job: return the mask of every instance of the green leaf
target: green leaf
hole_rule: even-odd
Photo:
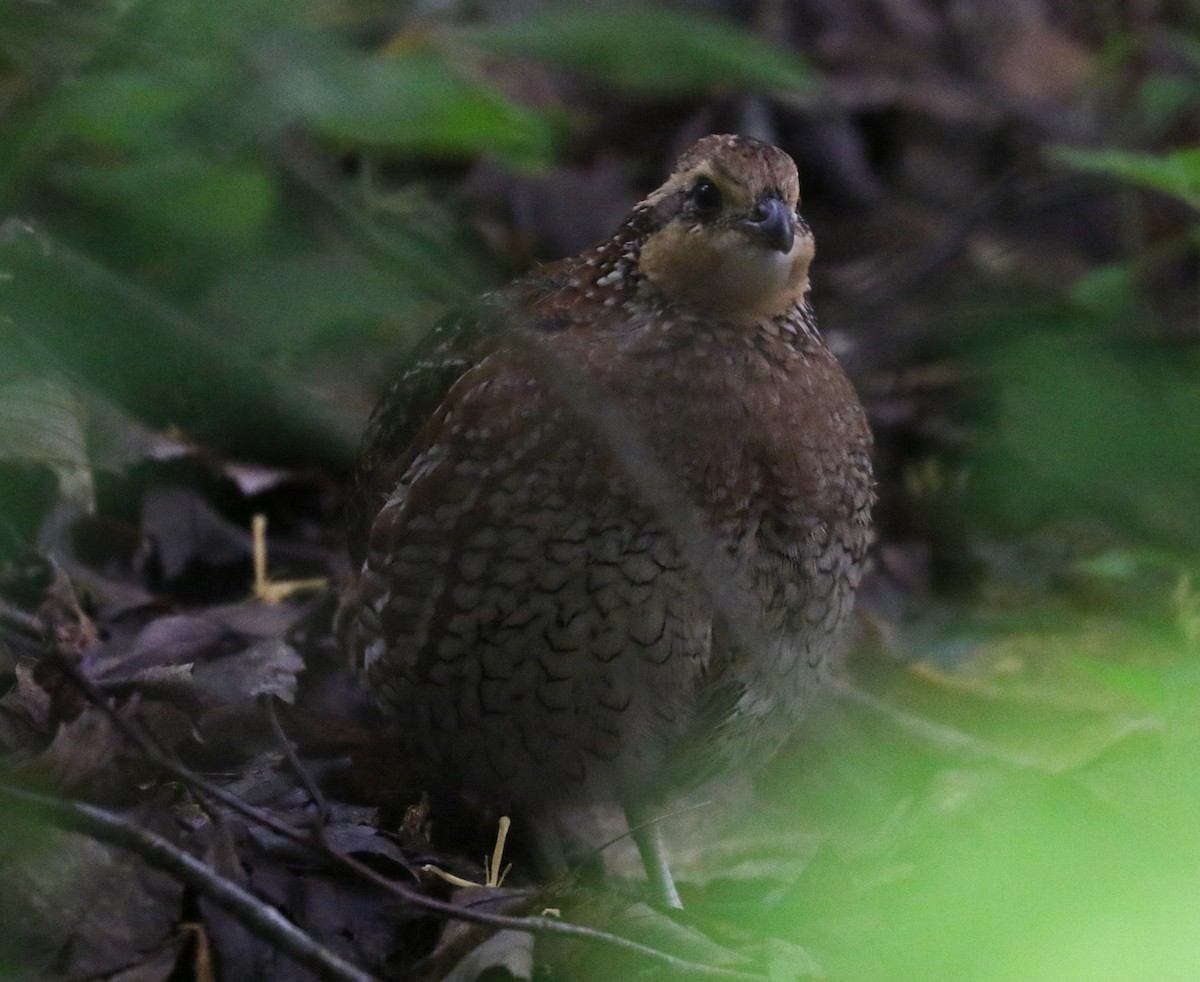
[[[92,165],[62,169],[59,173],[64,182],[128,212],[144,223],[176,230],[188,238],[247,238],[261,230],[275,207],[277,193],[273,176],[261,165],[218,163],[184,153],[169,157],[148,159],[111,167]]]
[[[1186,59],[1195,67],[1200,68],[1200,37],[1192,33],[1174,29],[1165,24],[1159,28],[1159,34],[1163,41]]]
[[[1135,284],[1133,271],[1128,263],[1114,263],[1095,268],[1080,278],[1071,289],[1070,298],[1079,307],[1110,319],[1126,315],[1133,306]]]
[[[496,153],[521,163],[536,164],[550,160],[554,136],[547,118],[516,104],[495,89],[466,78],[440,55],[423,50],[384,59],[332,54],[289,68],[277,79],[276,99],[291,113],[309,122],[325,137],[361,145],[407,152],[450,154]]]
[[[1174,118],[1194,108],[1200,95],[1200,89],[1194,79],[1178,75],[1149,75],[1142,83],[1136,95],[1141,115],[1153,126],[1162,128]]]
[[[1110,150],[1083,150],[1057,146],[1050,151],[1054,158],[1070,167],[1084,172],[1109,176],[1136,185],[1170,194],[1183,200],[1195,209],[1200,210],[1200,147],[1189,148],[1156,155]]]
[[[1150,570],[1177,573],[1179,569],[1179,558],[1167,550],[1147,547],[1117,547],[1077,559],[1072,564],[1074,569],[1086,575],[1113,581],[1129,581],[1142,572]]]
[[[625,7],[598,9],[572,5],[548,5],[530,16],[497,24],[457,29],[455,36],[491,52],[509,57],[538,59],[585,73],[636,94],[680,94],[700,92],[716,87],[763,88],[809,91],[815,86],[815,74],[797,55],[763,40],[730,23],[711,18],[650,7]]]
[[[89,75],[64,86],[57,100],[56,113],[59,124],[67,134],[104,146],[119,149],[136,149],[159,146],[167,141],[160,129],[179,115],[194,97],[192,87],[143,70],[125,70],[102,74]]]
[[[0,309],[18,336],[52,356],[72,378],[79,378],[151,427],[180,426],[199,439],[224,448],[230,454],[270,462],[318,461],[331,468],[346,467],[362,425],[353,413],[333,407],[289,377],[249,358],[209,323],[195,320],[148,288],[34,226],[11,220],[0,223]]]
[[[58,476],[60,497],[83,510],[93,507],[93,482],[86,446],[82,404],[62,378],[22,375],[0,381],[0,461],[47,465]]]
[[[769,982],[792,982],[804,978],[823,978],[824,974],[819,964],[805,949],[794,943],[776,938],[771,938],[767,940],[768,970]]]
[[[994,381],[991,425],[975,447],[972,486],[980,495],[979,508],[987,501],[1019,523],[1046,510],[1072,516],[1073,522],[1085,515],[1163,536],[1160,542],[1191,542],[1199,513],[1195,491],[1200,481],[1200,461],[1194,449],[1200,442],[1200,387],[1196,380],[1196,365],[1189,352],[1164,352],[1145,346],[1103,344],[1092,323],[1070,323],[1071,312],[1063,312],[1061,323],[1028,309],[1015,331],[1026,332],[981,356],[981,371]]]
[[[287,351],[300,349],[320,332],[335,326],[364,321],[382,322],[416,306],[416,301],[404,283],[367,264],[352,262],[349,256],[318,254],[284,258],[253,257],[216,283],[206,298],[206,310],[226,323],[238,325],[253,351],[254,343]]]
[[[1194,709],[1200,690],[1200,659],[1192,656],[1183,658],[1174,664],[1152,667],[1080,657],[1078,664],[1087,674],[1103,685],[1133,697],[1151,707],[1159,709]]]

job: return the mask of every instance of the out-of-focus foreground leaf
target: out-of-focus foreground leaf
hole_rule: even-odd
[[[522,108],[497,88],[431,47],[386,52],[288,2],[214,3],[199,7],[174,0],[152,0],[131,8],[99,1],[67,9],[0,0],[0,68],[6,81],[0,210],[6,233],[0,247],[0,314],[17,336],[45,349],[84,386],[103,392],[154,427],[173,426],[225,452],[281,462],[346,466],[368,392],[313,394],[326,377],[305,375],[315,355],[339,340],[338,351],[377,365],[370,349],[390,343],[398,353],[436,319],[441,308],[486,286],[488,273],[449,212],[421,193],[385,198],[339,164],[338,157],[386,149],[407,156],[488,154],[523,166],[546,162],[553,148],[553,130],[540,111]],[[339,395],[357,410],[332,408]]]
[[[35,337],[66,366],[83,378],[90,378],[147,421],[162,427],[177,425],[203,436],[218,437],[234,452],[258,457],[331,463],[346,459],[354,442],[355,422],[346,414],[320,402],[297,385],[210,342],[202,328],[182,314],[61,243],[21,223],[7,223],[0,234],[0,303],[17,334]]]
[[[277,102],[326,136],[364,146],[385,148],[402,153],[460,154],[491,152],[525,164],[548,163],[553,135],[547,121],[536,112],[521,107],[495,89],[460,74],[446,58],[431,49],[369,58],[328,51],[306,63],[296,63],[282,68],[272,86]]]
[[[547,6],[527,16],[499,23],[456,29],[452,35],[497,54],[538,59],[590,75],[634,93],[680,94],[715,88],[744,88],[761,87],[805,91],[814,88],[815,76],[799,55],[768,43],[728,23],[696,15],[631,4],[599,8],[572,4]]]
[[[48,466],[58,478],[60,496],[78,507],[89,508],[93,505],[93,490],[84,430],[82,402],[61,377],[22,374],[8,379],[0,378],[0,461]]]
[[[1200,486],[1200,461],[1193,449],[1200,444],[1200,387],[1197,383],[1195,353],[1185,348],[1166,350],[1131,336],[1117,340],[1139,317],[1129,269],[1113,265],[1084,276],[1070,300],[1031,295],[1011,298],[987,323],[991,337],[968,353],[981,378],[987,379],[986,419],[970,453],[971,508],[975,520],[1002,517],[1004,527],[1029,531],[1055,521],[1104,521],[1108,526],[1152,537],[1142,544],[1188,548],[1199,542],[1200,507],[1194,490]]]

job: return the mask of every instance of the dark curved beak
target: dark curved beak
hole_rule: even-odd
[[[742,223],[742,227],[752,236],[768,247],[782,253],[790,253],[794,240],[794,217],[792,212],[780,199],[768,198],[756,205],[753,215]]]

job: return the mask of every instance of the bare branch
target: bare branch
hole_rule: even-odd
[[[66,658],[60,662],[69,679],[112,719],[115,726],[151,762],[187,785],[220,802],[239,815],[288,839],[305,845],[320,853],[331,862],[407,903],[436,915],[481,925],[542,935],[558,935],[615,948],[699,977],[762,981],[766,975],[700,964],[614,934],[546,917],[522,917],[497,914],[461,906],[427,896],[389,879],[351,856],[337,851],[306,830],[298,829],[278,819],[266,811],[248,804],[224,788],[195,773],[160,750],[149,737],[117,712],[99,688]]]
[[[150,865],[169,874],[209,899],[274,948],[331,982],[376,982],[376,977],[358,968],[323,946],[269,905],[162,837],[108,811],[83,803],[0,785],[0,797],[21,806],[19,816],[42,820],[60,828],[81,833],[102,842],[130,851]]]

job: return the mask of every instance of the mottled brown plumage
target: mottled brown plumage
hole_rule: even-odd
[[[713,136],[684,153],[669,181],[638,205],[613,237],[581,255],[546,266],[435,330],[377,407],[365,434],[351,524],[352,549],[363,566],[354,629],[368,687],[393,718],[408,768],[513,809],[546,834],[573,806],[612,801],[639,815],[712,773],[773,751],[794,724],[832,651],[851,604],[868,544],[872,485],[869,431],[859,401],[818,331],[806,298],[813,237],[797,213],[798,183],[792,159],[770,145],[746,137]],[[642,842],[648,868],[668,903],[678,901],[652,842]]]

